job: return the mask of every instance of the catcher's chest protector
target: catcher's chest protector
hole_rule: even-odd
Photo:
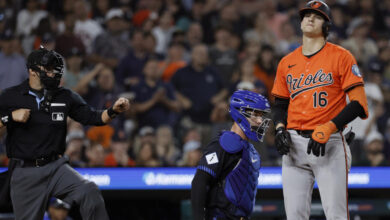
[[[226,197],[237,207],[233,214],[237,216],[249,216],[253,210],[257,189],[260,166],[260,157],[252,144],[242,139],[236,134],[232,132],[224,132],[219,141],[224,150],[230,153],[236,153],[242,150],[242,156],[241,158],[233,170],[228,174],[223,182],[223,186]]]

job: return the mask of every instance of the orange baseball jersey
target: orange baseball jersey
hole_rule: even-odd
[[[302,54],[302,46],[284,57],[279,63],[272,93],[276,97],[288,99],[290,100],[288,109],[287,128],[298,130],[312,130],[317,126],[325,123],[329,121],[339,114],[346,105],[346,91],[353,87],[364,83],[355,59],[349,51],[337,45],[327,42],[325,46],[316,54],[308,58]]]

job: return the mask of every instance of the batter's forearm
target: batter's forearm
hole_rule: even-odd
[[[275,100],[275,104],[272,110],[272,118],[276,129],[283,126],[284,127],[286,127],[287,123],[287,113],[289,104],[289,100],[287,99],[277,98],[276,96]]]
[[[336,117],[331,120],[336,126],[338,130],[342,130],[348,123],[352,121],[356,118],[360,116],[365,115],[365,112],[362,106],[356,101],[351,101],[348,105],[344,107],[344,108]]]

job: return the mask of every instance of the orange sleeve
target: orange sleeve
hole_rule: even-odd
[[[350,100],[351,101],[355,101],[359,102],[359,103],[363,108],[365,113],[365,117],[361,119],[365,119],[367,118],[369,114],[368,111],[368,107],[367,100],[364,88],[363,86],[357,86],[347,92],[348,96]]]
[[[358,85],[362,85],[364,84],[361,72],[360,71],[356,61],[352,54],[348,51],[346,50],[341,56],[338,63],[340,72],[339,71],[340,76],[342,89],[345,91]]]
[[[286,99],[289,99],[290,93],[287,87],[286,79],[285,75],[285,71],[283,67],[284,59],[283,59],[279,62],[276,75],[273,86],[272,91],[273,92],[271,92],[273,96]]]

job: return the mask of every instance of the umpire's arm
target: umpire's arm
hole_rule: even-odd
[[[191,201],[193,217],[194,220],[201,220],[205,219],[205,211],[207,194],[210,187],[209,187],[213,177],[209,174],[201,170],[197,169],[196,173],[192,182],[191,191]]]
[[[110,122],[116,115],[125,111],[129,109],[130,105],[128,99],[124,98],[120,98],[116,101],[112,107],[103,111],[101,110],[96,110],[87,104],[77,93],[71,92],[70,99],[71,104],[71,108],[69,114],[70,117],[80,123],[86,125],[103,125]]]
[[[130,108],[130,104],[128,99],[121,97],[115,102],[113,106],[109,109],[104,110],[101,117],[102,117],[102,121],[105,123],[109,123],[116,115],[128,110]],[[111,111],[112,113],[109,112]],[[113,114],[115,115],[112,115]]]

